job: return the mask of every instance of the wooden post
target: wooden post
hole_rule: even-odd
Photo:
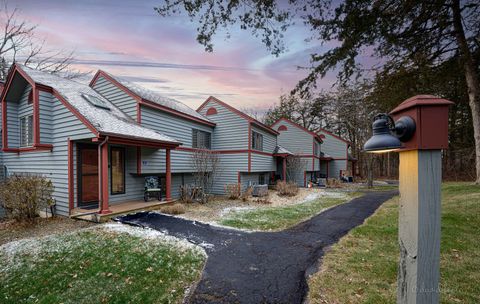
[[[400,187],[399,228],[400,261],[398,275],[397,303],[439,303],[439,288],[440,238],[441,212],[441,150],[412,150],[410,151],[400,152]]]
[[[100,161],[99,168],[100,168],[99,172],[101,176],[100,180],[101,182],[101,188],[100,186],[101,191],[99,195],[101,201],[100,204],[100,209],[99,214],[108,214],[112,212],[109,208],[109,168],[108,164],[109,160],[109,147],[108,143],[104,143],[99,150],[100,150]]]
[[[166,149],[166,199],[167,201],[171,200],[171,151],[170,149]]]
[[[287,159],[285,156],[283,159],[283,164],[282,162],[283,168],[282,166],[283,181],[286,182],[287,180],[286,175]]]
[[[448,148],[448,106],[454,103],[447,100],[428,95],[419,95],[406,100],[390,113],[395,120],[410,117],[415,122],[416,128],[411,137],[403,140],[402,147],[399,151],[400,162],[399,179],[400,200],[399,211],[399,233],[400,261],[398,271],[397,303],[430,303],[438,303],[440,290],[439,286],[440,268],[441,200],[441,183],[442,177],[441,164],[441,150]]]

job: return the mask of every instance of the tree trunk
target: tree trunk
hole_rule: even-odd
[[[468,44],[466,40],[462,22],[461,10],[460,7],[459,0],[454,0],[452,5],[453,17],[453,23],[455,31],[455,37],[461,53],[463,62],[465,75],[468,91],[470,110],[471,108],[474,134],[476,162],[476,184],[480,184],[480,86],[479,79],[474,61],[471,54]]]

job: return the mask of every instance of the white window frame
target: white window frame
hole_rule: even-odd
[[[254,150],[260,151],[263,151],[263,134],[260,133],[255,131],[252,131],[251,142],[252,140],[251,147]]]
[[[22,147],[29,147],[33,146],[33,114],[32,114],[21,117],[20,116],[19,123],[19,146]]]

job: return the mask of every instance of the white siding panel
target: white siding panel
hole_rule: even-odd
[[[313,141],[314,139],[312,135],[308,133],[294,125],[286,121],[281,121],[273,127],[276,131],[282,125],[287,127],[287,131],[280,131],[277,140],[279,145],[280,145],[287,149],[291,152],[297,154],[304,154],[313,155]]]

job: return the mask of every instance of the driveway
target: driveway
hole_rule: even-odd
[[[330,209],[292,228],[278,232],[245,232],[154,213],[144,212],[118,218],[119,222],[155,229],[200,245],[205,248],[208,254],[208,259],[201,279],[190,299],[189,303],[302,303],[308,291],[307,276],[317,270],[317,263],[324,253],[325,248],[335,243],[351,229],[361,224],[384,202],[397,194],[396,190],[388,192],[371,192],[349,202]]]

